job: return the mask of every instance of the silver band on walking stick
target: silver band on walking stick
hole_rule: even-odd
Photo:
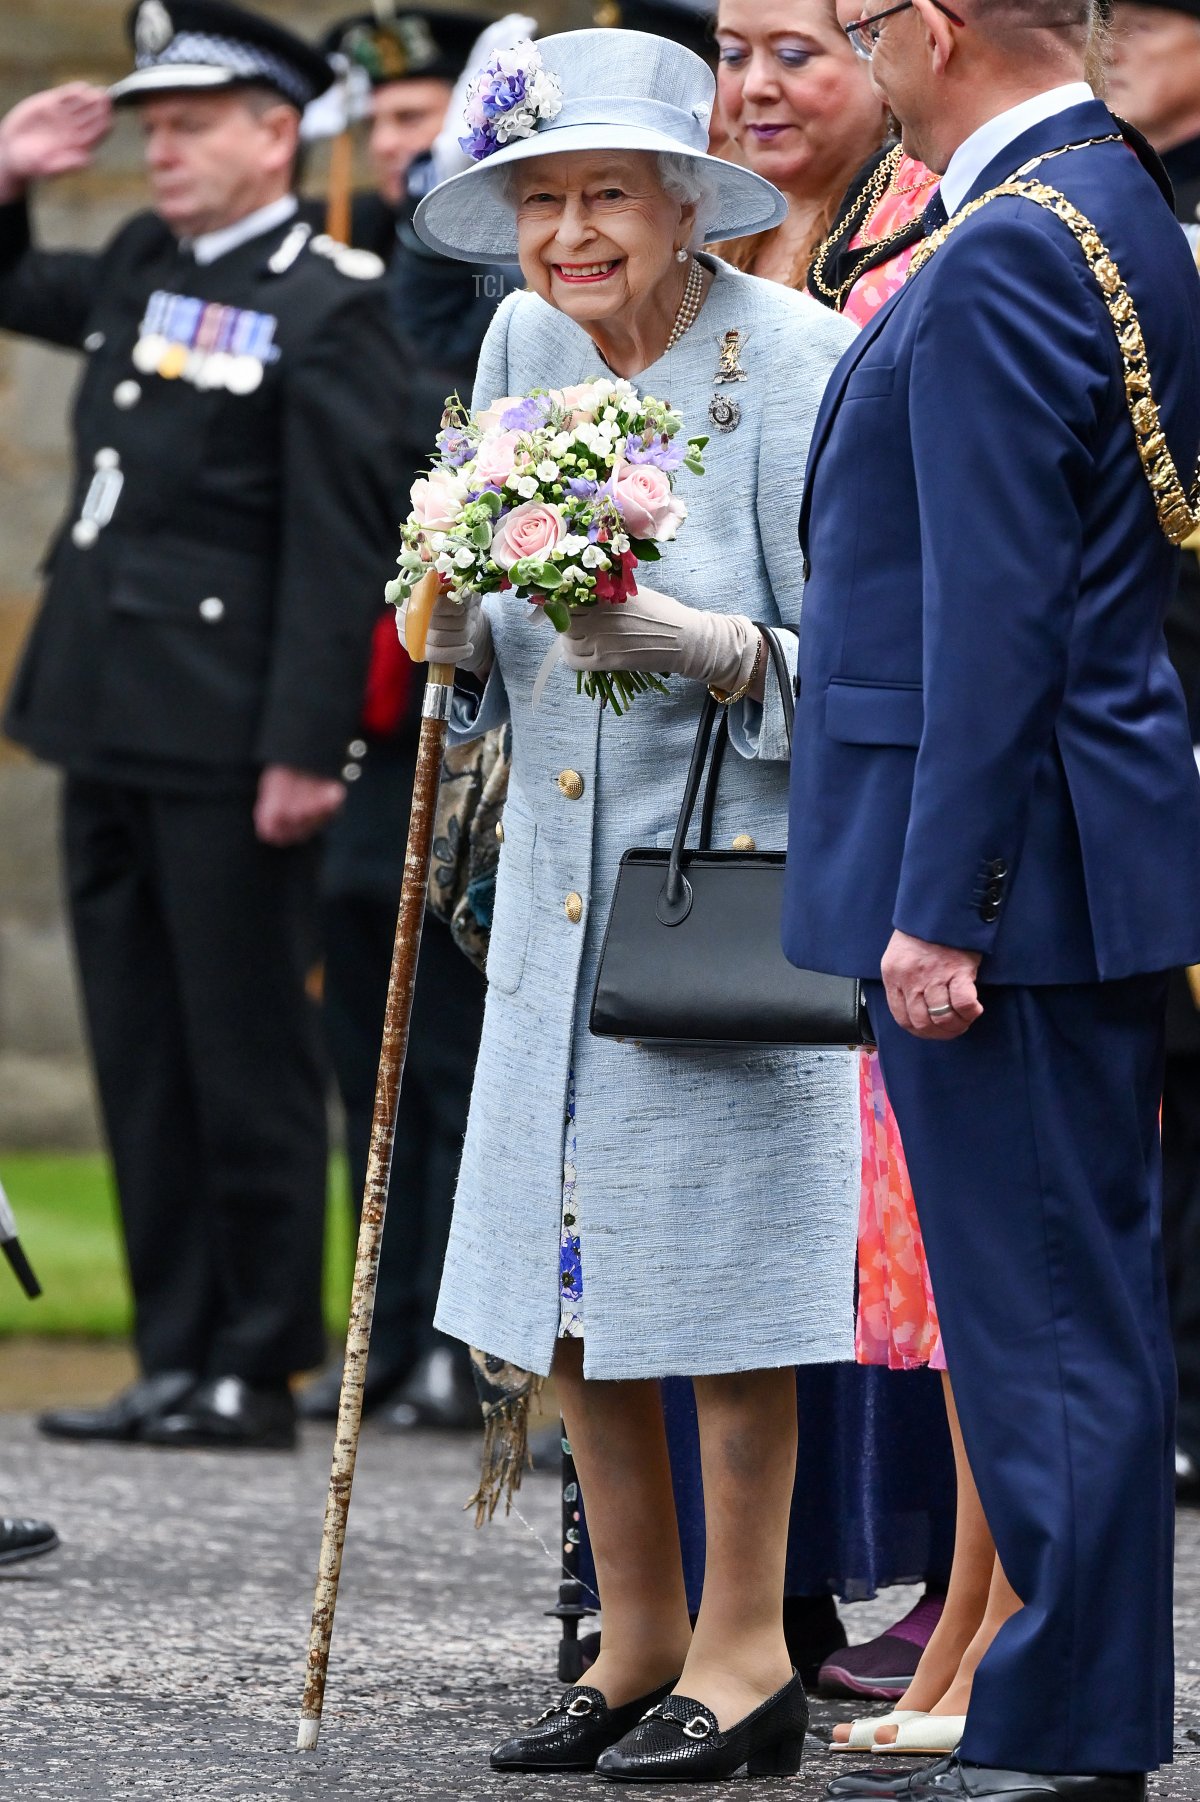
[[[448,721],[451,715],[453,701],[455,692],[453,682],[448,684],[436,683],[430,680],[426,685],[423,695],[421,713],[423,718],[439,721]]]

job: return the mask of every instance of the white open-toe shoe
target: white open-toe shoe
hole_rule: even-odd
[[[869,1748],[876,1755],[942,1756],[955,1752],[965,1730],[966,1717],[961,1715],[940,1715],[910,1712],[907,1719],[895,1715],[890,1719],[899,1721],[895,1743],[882,1743],[873,1739]]]
[[[900,1726],[928,1718],[923,1711],[909,1710],[896,1710],[882,1715],[855,1719],[850,1724],[851,1728],[849,1740],[845,1742],[831,1741],[828,1750],[833,1753],[862,1752],[874,1750],[890,1750],[894,1748],[877,1746],[874,1737],[877,1728],[885,1724],[896,1724]]]

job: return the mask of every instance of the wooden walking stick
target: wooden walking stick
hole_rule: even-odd
[[[418,754],[393,957],[391,965],[335,1439],[310,1632],[297,1750],[314,1750],[318,1741],[341,1565],[362,1416],[363,1393],[401,1085],[404,1071],[431,856],[435,808],[454,682],[453,665],[430,665],[424,692]],[[428,619],[438,592],[438,579],[432,570],[412,592],[406,612],[405,643],[416,661],[423,660]]]

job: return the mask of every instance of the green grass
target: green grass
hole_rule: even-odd
[[[4,1261],[0,1258],[0,1335],[21,1334],[99,1337],[125,1336],[131,1327],[129,1293],[107,1160],[99,1155],[0,1154],[0,1176],[17,1217],[21,1241],[42,1284],[44,1295],[32,1302],[26,1298]],[[331,1160],[324,1281],[325,1313],[331,1335],[344,1333],[352,1270],[352,1248],[347,1221],[347,1177],[343,1158]]]

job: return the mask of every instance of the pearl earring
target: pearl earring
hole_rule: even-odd
[[[678,263],[682,264],[688,261],[690,252],[685,248],[678,248],[675,253],[675,259]]]

